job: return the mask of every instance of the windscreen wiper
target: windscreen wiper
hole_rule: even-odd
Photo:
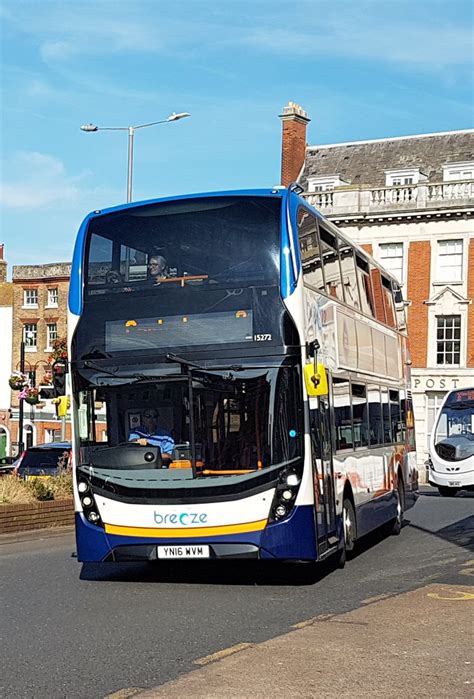
[[[174,362],[181,365],[186,367],[198,369],[202,371],[206,371],[206,369],[202,366],[180,357],[173,353],[166,353],[166,361],[170,362]]]
[[[198,364],[189,361],[172,353],[168,353],[166,356],[166,360],[170,362],[174,362],[179,364],[188,368],[198,370],[207,373],[211,373],[215,371],[236,371],[234,372],[242,371],[248,368],[255,368],[242,365],[230,365],[218,366],[204,367]]]
[[[120,374],[117,370],[113,371],[102,367],[98,365],[94,362],[89,360],[85,360],[83,364],[85,368],[95,369],[93,370],[99,371],[104,374],[118,378],[141,378],[145,375],[137,374],[128,375]]]
[[[84,367],[93,369],[102,373],[118,379],[132,379],[136,382],[153,380],[160,381],[182,379],[181,375],[150,375],[138,373],[128,374],[122,374],[117,371],[119,370],[113,371],[101,367],[93,362],[88,360],[84,361]]]

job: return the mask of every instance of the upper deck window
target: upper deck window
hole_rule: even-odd
[[[317,219],[309,212],[305,208],[300,208],[298,212],[298,229],[300,252],[305,282],[314,288],[319,291],[324,291],[325,287],[323,276],[321,253],[318,231]]]
[[[340,260],[345,302],[349,305],[360,310],[360,303],[355,262],[354,251],[353,246],[340,237],[338,239]]]
[[[319,229],[326,290],[328,295],[338,299],[344,302],[344,296],[341,272],[336,236],[320,224]]]
[[[90,294],[104,293],[104,287],[116,290],[130,291],[130,285],[160,285],[170,290],[190,285],[222,285],[228,287],[238,287],[256,284],[278,284],[279,262],[280,199],[267,197],[206,197],[208,198],[180,200],[129,208],[93,219],[90,224],[87,260],[87,280]]]
[[[356,269],[358,277],[361,306],[363,312],[370,316],[375,316],[374,298],[371,279],[369,271],[369,265],[366,259],[361,256],[360,254],[356,253]]]

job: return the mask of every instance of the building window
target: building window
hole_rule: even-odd
[[[24,307],[30,307],[38,308],[38,289],[24,289]]]
[[[48,307],[57,307],[58,305],[58,288],[49,288],[48,291]]]
[[[403,269],[404,263],[403,254],[404,252],[403,247],[403,243],[399,242],[392,243],[379,244],[379,253],[380,261],[384,268],[394,275],[399,282],[403,284]]]
[[[427,411],[426,434],[426,449],[429,450],[431,434],[435,424],[435,420],[446,393],[436,392],[429,392],[427,395]]]
[[[48,351],[52,350],[54,341],[58,339],[57,323],[47,323],[47,346],[46,348]]]
[[[399,186],[417,184],[427,179],[425,175],[417,168],[406,168],[408,169],[389,170],[385,170],[386,186]]]
[[[35,323],[24,324],[23,333],[23,340],[27,349],[37,349],[37,324]]]
[[[463,240],[440,240],[438,243],[438,261],[436,277],[438,282],[454,282],[462,280],[463,250]]]
[[[460,365],[461,333],[461,315],[453,315],[451,316],[437,316],[437,323],[436,365]]]
[[[60,435],[60,431],[53,428],[46,428],[45,431],[45,443],[51,443],[59,440]]]
[[[23,444],[25,449],[27,449],[31,448],[34,444],[34,431],[32,425],[26,424],[23,430]]]
[[[443,166],[443,180],[448,181],[467,180],[474,179],[474,162],[468,161],[467,162],[457,163],[452,163],[448,165]]]
[[[318,177],[312,177],[308,178],[308,192],[321,192],[333,190],[339,186],[349,184],[345,181],[335,174],[334,176]]]

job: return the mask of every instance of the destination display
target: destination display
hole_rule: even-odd
[[[167,347],[249,342],[253,340],[253,324],[252,311],[247,308],[235,311],[224,311],[212,313],[140,318],[132,318],[120,320],[106,321],[105,334],[105,348],[107,352],[129,351]]]

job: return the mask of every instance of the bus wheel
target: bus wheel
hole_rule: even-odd
[[[440,495],[444,497],[454,497],[457,493],[459,489],[457,488],[450,487],[446,486],[438,486],[438,490]]]
[[[344,544],[345,552],[349,554],[354,551],[356,536],[356,518],[353,505],[350,499],[345,498],[343,504],[343,524]]]
[[[356,520],[354,508],[350,499],[346,497],[343,502],[342,522],[343,526],[343,540],[342,545],[336,555],[338,568],[344,568],[347,560],[350,556],[354,549],[355,544]]]
[[[397,499],[397,511],[396,516],[392,523],[391,528],[391,534],[395,535],[399,535],[401,531],[403,524],[404,519],[405,499],[405,494],[403,482],[401,478],[398,479],[397,487],[395,491]]]

